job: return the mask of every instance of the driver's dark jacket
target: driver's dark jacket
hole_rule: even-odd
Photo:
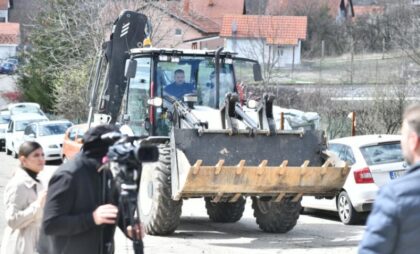
[[[97,159],[88,158],[84,153],[78,153],[74,159],[60,166],[50,180],[47,195],[47,200],[45,205],[41,236],[39,247],[39,253],[64,254],[95,254],[101,252],[100,245],[101,231],[103,231],[103,239],[102,243],[103,249],[102,253],[113,253],[113,238],[115,230],[115,225],[97,226],[94,222],[92,213],[99,205],[107,203],[117,203],[113,200],[111,200],[110,195],[102,196],[102,181],[105,180],[107,189],[106,193],[111,193],[110,186],[109,173],[98,173],[97,170],[100,165]]]

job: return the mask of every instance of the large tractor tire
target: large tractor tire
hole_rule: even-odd
[[[246,200],[242,196],[238,201],[231,203],[227,202],[223,202],[215,203],[211,202],[211,198],[205,197],[205,204],[210,220],[214,222],[231,223],[239,221],[241,218],[245,209]]]
[[[182,204],[182,200],[176,201],[171,198],[171,158],[170,147],[167,145],[159,145],[159,161],[155,163],[144,163],[140,183],[140,187],[138,199],[139,204],[140,218],[144,225],[146,233],[153,235],[167,235],[173,233],[179,224],[180,220]]]
[[[293,229],[296,224],[300,214],[301,206],[301,199],[296,202],[292,202],[290,198],[285,198],[280,202],[266,201],[256,197],[253,197],[252,200],[253,201],[252,206],[254,210],[254,216],[261,230],[271,233],[285,233]]]

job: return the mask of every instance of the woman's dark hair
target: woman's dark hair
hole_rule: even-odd
[[[21,156],[28,157],[31,153],[40,148],[42,148],[42,147],[39,143],[31,141],[26,141],[20,146],[19,151],[19,157]]]

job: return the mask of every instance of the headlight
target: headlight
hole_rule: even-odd
[[[54,144],[55,145],[49,145],[48,148],[53,148],[51,149],[59,148],[59,146]]]

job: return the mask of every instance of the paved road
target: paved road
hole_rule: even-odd
[[[358,244],[363,234],[364,226],[344,226],[339,222],[337,217],[321,213],[306,215],[301,215],[297,226],[287,234],[269,234],[260,231],[253,217],[249,200],[243,217],[238,223],[230,224],[213,223],[209,222],[202,199],[192,199],[184,202],[181,224],[176,232],[171,236],[166,237],[146,236],[145,240],[145,253],[200,253],[204,254],[241,253],[315,253],[356,253]],[[0,151],[0,197],[2,201],[0,207],[0,214],[4,215],[3,195],[4,187],[18,165],[16,160]],[[124,237],[121,232],[117,232],[116,238],[116,253],[132,253],[131,242]],[[45,168],[43,175],[45,180],[58,166],[50,165]],[[0,237],[2,236],[5,224],[3,216],[0,216]]]

